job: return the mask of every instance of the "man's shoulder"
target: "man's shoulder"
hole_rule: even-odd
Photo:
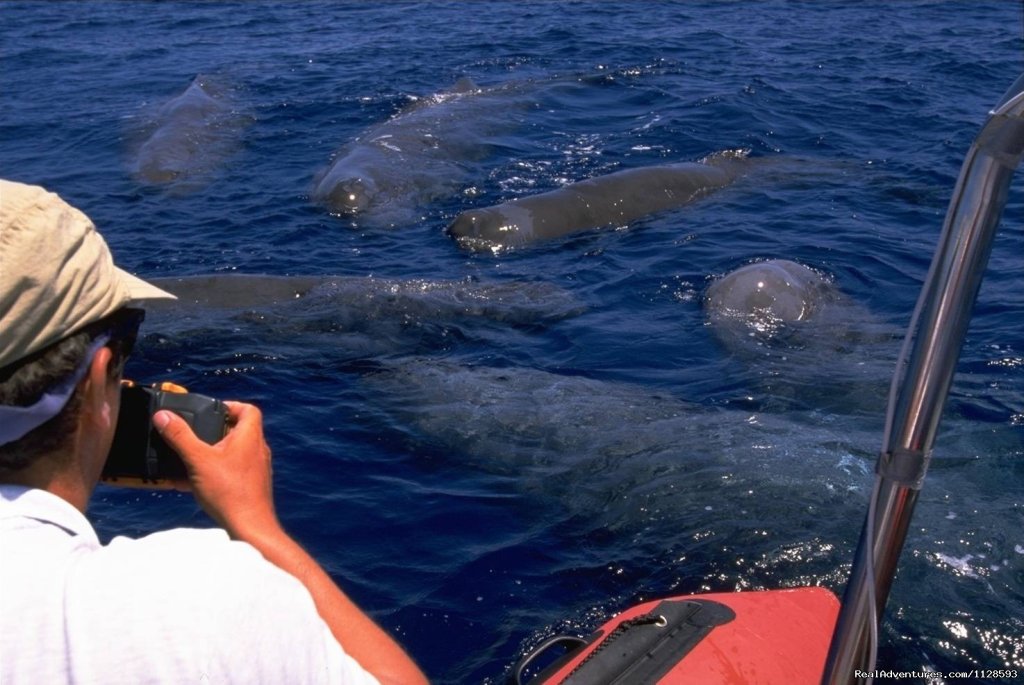
[[[216,528],[172,528],[136,538],[123,536],[115,536],[103,548],[108,554],[121,558],[140,558],[156,561],[162,559],[196,555],[213,555],[222,556],[228,559],[254,557],[263,558],[249,544],[232,541],[224,530]]]
[[[187,590],[195,596],[216,595],[222,603],[233,597],[252,602],[252,587],[260,587],[260,598],[271,599],[282,593],[288,595],[290,602],[309,595],[297,580],[269,562],[248,543],[231,540],[222,529],[175,528],[138,538],[116,537],[94,554],[93,563],[126,582],[131,578],[148,578],[155,582],[166,582],[181,590]]]
[[[0,620],[0,660],[11,673],[35,673],[41,643],[49,655],[45,670],[54,677],[34,680],[40,682],[69,680],[66,674],[75,673],[84,681],[103,683],[112,672],[123,675],[122,682],[196,682],[205,678],[221,682],[324,682],[354,668],[317,613],[311,597],[298,580],[268,562],[251,545],[230,540],[224,531],[215,529],[174,529],[134,539],[117,536],[108,544],[74,544],[75,536],[61,531],[43,545],[36,537],[31,544],[55,549],[44,565],[4,564],[24,571],[7,579],[17,579],[18,591],[0,593],[4,600]],[[38,529],[58,531],[55,527],[39,522]]]
[[[245,650],[265,653],[264,657],[284,658],[282,651],[306,649],[325,644],[326,629],[307,590],[299,581],[267,561],[249,544],[230,540],[224,531],[212,529],[173,529],[135,539],[119,537],[81,560],[67,600],[85,615],[94,615],[101,610],[111,625],[132,626],[143,634],[176,635],[168,647],[190,655],[198,649],[243,658]]]

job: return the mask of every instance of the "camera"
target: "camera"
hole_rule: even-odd
[[[173,481],[187,479],[187,471],[179,456],[162,438],[152,425],[152,417],[159,410],[170,410],[185,419],[199,438],[209,444],[217,443],[226,433],[227,408],[222,401],[202,395],[190,393],[180,386],[170,383],[161,383],[148,387],[124,381],[121,390],[121,402],[118,422],[110,451],[101,475],[102,480],[112,485],[140,486],[157,488],[170,486]]]

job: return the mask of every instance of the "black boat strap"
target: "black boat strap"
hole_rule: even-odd
[[[707,600],[686,599],[662,601],[648,613],[622,622],[608,635],[595,634],[587,644],[600,640],[595,648],[558,685],[637,685],[656,682],[667,673],[689,652],[716,627],[734,620],[736,616],[732,609],[722,604]],[[544,676],[557,672],[557,666],[571,659],[579,650],[566,656],[558,664],[548,669],[533,682],[548,682]]]

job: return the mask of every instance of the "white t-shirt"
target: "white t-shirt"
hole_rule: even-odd
[[[231,541],[223,530],[176,529],[136,539],[117,537],[104,547],[83,515],[63,499],[42,490],[0,485],[0,682],[4,685],[67,683],[139,683],[208,684],[377,683],[376,679],[344,652],[318,614],[307,590],[293,577],[268,562],[249,544]]]

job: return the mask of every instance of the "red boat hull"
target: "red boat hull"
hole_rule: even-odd
[[[696,595],[649,602],[631,608],[604,624],[585,646],[562,659],[531,682],[552,685],[559,683],[641,683],[717,685],[808,685],[820,683],[839,608],[839,600],[827,589],[815,587],[797,589]],[[628,634],[645,632],[647,637]],[[666,634],[676,632],[674,639]]]

